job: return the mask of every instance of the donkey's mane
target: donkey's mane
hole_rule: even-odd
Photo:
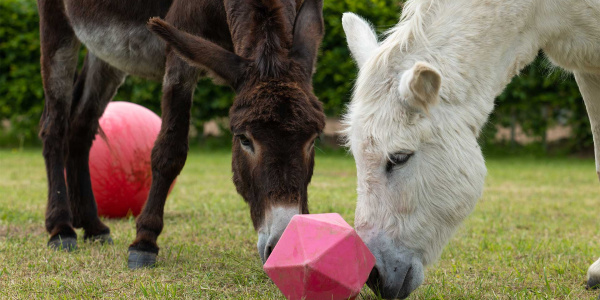
[[[412,41],[418,41],[426,45],[428,44],[428,39],[425,30],[425,28],[429,23],[438,7],[441,0],[408,0],[403,7],[399,23],[390,29],[385,33],[386,39],[382,42],[379,50],[375,57],[377,67],[388,65],[389,58],[393,55],[396,50],[406,51]]]
[[[400,22],[385,33],[386,39],[381,42],[380,46],[374,54],[370,62],[365,64],[359,72],[364,75],[357,77],[357,81],[366,80],[371,80],[375,77],[379,78],[381,84],[377,85],[369,84],[359,84],[356,86],[363,86],[367,88],[359,90],[355,89],[354,94],[356,99],[377,99],[381,96],[388,95],[382,85],[390,83],[394,80],[389,78],[387,72],[382,72],[382,70],[391,70],[394,66],[390,59],[399,54],[408,52],[410,45],[416,42],[427,47],[429,43],[426,31],[426,27],[430,23],[434,16],[441,0],[410,0],[405,3],[400,19]]]

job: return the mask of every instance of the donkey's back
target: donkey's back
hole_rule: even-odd
[[[227,49],[231,49],[232,45],[227,25],[223,1],[208,0],[196,1],[192,4],[182,3],[186,1],[158,0],[143,1],[139,0],[130,0],[126,1],[114,0],[99,1],[89,0],[62,0],[64,11],[56,10],[50,15],[45,14],[44,17],[53,18],[62,16],[67,19],[77,39],[94,55],[112,66],[128,74],[159,80],[163,78],[165,63],[165,43],[147,29],[146,24],[149,18],[158,16],[162,18],[169,16],[173,19],[173,23],[187,31],[193,32],[213,41]]]

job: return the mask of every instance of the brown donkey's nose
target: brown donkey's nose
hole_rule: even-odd
[[[281,236],[282,231],[273,235],[273,234],[267,237],[261,236],[261,234],[259,234],[258,250],[262,260],[263,264],[265,263],[273,251],[275,247]]]
[[[264,264],[273,251],[282,234],[293,216],[299,213],[299,209],[295,207],[272,207],[258,231],[258,238],[257,249],[263,263]]]
[[[270,256],[273,250],[274,246],[268,245],[266,249],[265,250],[265,257],[266,259],[264,260],[268,260],[269,256]]]

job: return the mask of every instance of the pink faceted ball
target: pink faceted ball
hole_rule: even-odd
[[[141,211],[148,196],[152,180],[151,159],[151,152],[161,126],[161,119],[151,111],[139,105],[127,102],[110,102],[99,121],[100,127],[105,135],[97,134],[90,151],[89,164],[93,192],[97,205],[99,215],[114,218],[124,217],[130,214],[137,216]]]
[[[375,263],[375,258],[350,225],[346,223],[340,215],[335,213],[327,214],[297,215],[292,218],[263,268],[268,275],[287,298],[291,300],[310,299],[336,300],[347,299],[356,297],[365,283]]]

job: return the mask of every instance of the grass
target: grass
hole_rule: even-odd
[[[128,244],[133,240],[135,232],[134,219],[106,220],[112,231],[115,246],[104,246],[79,242],[79,250],[71,253],[55,252],[44,247],[48,237],[43,228],[46,192],[44,164],[39,150],[16,152],[4,150],[0,152],[0,299],[53,298],[150,298],[154,299],[185,298],[281,299],[282,295],[264,273],[255,247],[256,237],[251,224],[247,206],[236,193],[230,178],[230,154],[226,152],[192,152],[165,208],[165,228],[159,239],[161,249],[157,268],[132,272],[126,266]],[[427,271],[425,283],[409,299],[593,299],[598,293],[584,289],[585,274],[589,265],[600,255],[599,189],[592,160],[567,159],[495,158],[487,162],[489,173],[483,198],[446,248],[439,262]],[[315,174],[309,190],[311,213],[338,212],[352,224],[355,201],[355,170],[352,158],[347,156],[318,154]],[[371,299],[373,295],[365,288],[360,298]]]

